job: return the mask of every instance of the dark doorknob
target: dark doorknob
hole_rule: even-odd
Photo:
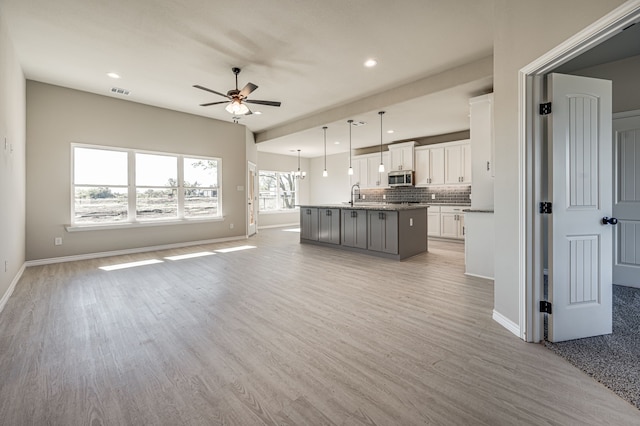
[[[611,218],[607,217],[603,217],[601,221],[602,224],[605,225],[609,224],[614,225],[615,225],[618,223],[618,219],[613,217]]]

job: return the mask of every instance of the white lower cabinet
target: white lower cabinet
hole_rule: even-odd
[[[432,237],[438,237],[456,239],[465,239],[464,213],[463,210],[469,208],[468,206],[431,206],[428,210],[428,235]]]
[[[427,230],[428,236],[441,236],[440,211],[440,206],[430,206],[427,212]]]

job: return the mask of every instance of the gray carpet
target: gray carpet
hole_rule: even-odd
[[[566,359],[575,366],[588,374],[626,400],[640,409],[640,289],[613,285],[613,334],[558,343],[545,342],[545,346]]]

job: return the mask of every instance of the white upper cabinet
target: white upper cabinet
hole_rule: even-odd
[[[389,151],[391,159],[391,170],[414,170],[414,148],[415,142],[408,142],[404,143],[389,145]]]
[[[390,168],[390,159],[389,152],[383,152],[382,157],[382,161],[386,171],[381,173],[379,171],[380,159],[381,157],[379,153],[356,156],[352,158],[352,165],[354,172],[350,179],[351,185],[358,183],[361,189],[372,188],[382,188],[387,187],[388,181],[388,172]]]
[[[414,158],[415,162],[415,171],[416,185],[426,185],[435,184],[433,185],[443,184],[445,179],[444,148],[442,147],[433,147],[426,146],[415,148],[415,154]]]
[[[462,143],[445,147],[445,183],[450,184],[454,184],[471,183],[471,150],[469,141],[467,140]]]

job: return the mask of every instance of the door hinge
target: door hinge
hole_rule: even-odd
[[[541,300],[540,303],[540,312],[543,313],[552,314],[552,303],[550,302]]]
[[[551,102],[546,102],[548,103],[541,103],[539,106],[539,114],[542,115],[547,115],[551,113],[552,111],[552,106]]]
[[[539,205],[539,213],[542,214],[551,214],[552,212],[552,203],[550,202],[540,202]]]

